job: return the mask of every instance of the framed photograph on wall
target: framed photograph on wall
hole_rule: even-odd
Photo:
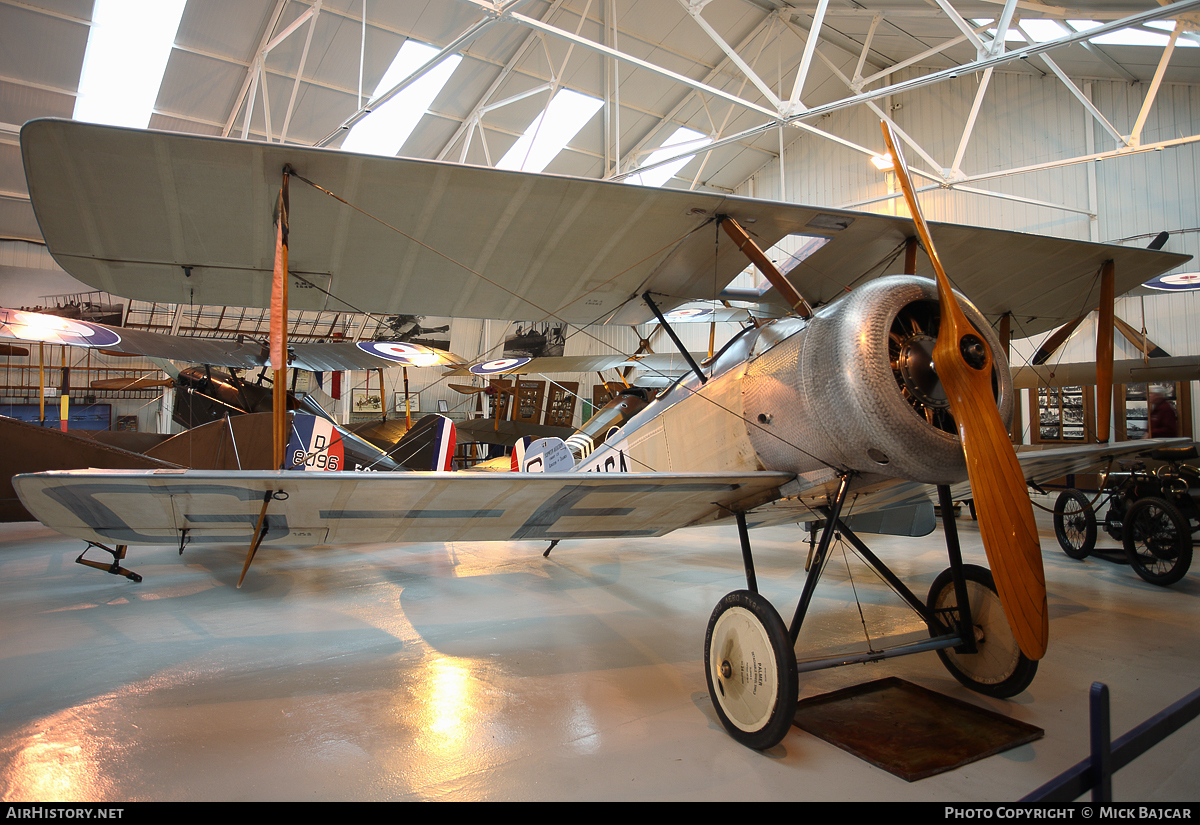
[[[394,411],[402,413],[406,412],[405,405],[405,393],[397,391],[394,395]],[[411,392],[408,394],[409,412],[416,413],[420,411],[420,394]]]
[[[383,413],[383,405],[380,393],[376,390],[369,390],[365,388],[352,389],[351,398],[351,413]]]

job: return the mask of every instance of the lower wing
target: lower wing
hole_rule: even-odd
[[[813,520],[816,508],[826,503],[833,478],[807,481],[775,472],[666,474],[580,473],[547,474],[425,473],[292,473],[265,471],[76,471],[18,475],[13,482],[26,508],[43,524],[68,535],[102,543],[129,544],[197,543],[222,544],[250,542],[261,517],[266,545],[286,547],[338,544],[402,542],[577,539],[652,536],[746,512],[751,526]],[[1033,485],[1067,474],[1093,470],[1118,457],[1188,442],[1184,439],[1157,439],[1021,452],[1019,458],[1024,476]],[[929,485],[891,480],[857,488],[847,515],[907,507],[929,501]],[[972,496],[966,482],[953,488],[955,500]]]
[[[322,473],[320,479],[305,473],[192,471],[135,472],[113,471],[70,471],[17,476],[13,483],[30,512],[44,524],[63,533],[91,541],[120,544],[207,543],[249,543],[261,516],[266,530],[262,544],[281,547],[388,542],[539,540],[655,536],[751,507],[778,496],[777,489],[792,477],[781,473],[721,474],[622,474]]]

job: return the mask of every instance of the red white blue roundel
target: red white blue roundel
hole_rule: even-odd
[[[692,308],[682,308],[666,313],[665,316],[668,321],[678,322],[695,320],[713,314],[712,308]]]
[[[1166,291],[1186,291],[1200,289],[1200,272],[1188,272],[1163,275],[1146,282],[1144,286],[1151,289]]]
[[[477,375],[487,375],[508,372],[524,365],[532,361],[532,357],[515,357],[495,360],[480,364],[472,365],[469,369],[470,372]]]
[[[0,336],[29,341],[38,341],[88,347],[113,347],[121,342],[121,335],[107,327],[83,321],[68,319],[53,315],[15,310],[0,310]]]
[[[363,341],[356,342],[356,346],[363,351],[383,359],[407,365],[420,366],[428,366],[438,363],[441,359],[441,352],[432,348],[414,344],[395,341]]]

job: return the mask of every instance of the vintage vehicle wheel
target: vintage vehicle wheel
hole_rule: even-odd
[[[1095,547],[1097,535],[1097,521],[1095,512],[1086,496],[1078,490],[1068,488],[1059,495],[1054,505],[1053,520],[1056,537],[1063,551],[1072,559],[1085,559]]]
[[[967,564],[963,568],[977,652],[972,654],[958,652],[953,648],[939,650],[938,654],[946,668],[964,686],[979,693],[998,698],[1007,698],[1018,694],[1027,688],[1036,674],[1038,662],[1027,658],[1021,651],[1009,626],[999,599],[991,572],[986,568]],[[929,609],[939,615],[952,630],[958,618],[958,603],[951,569],[946,569],[933,581],[927,601]]]
[[[1192,559],[1192,544],[1190,524],[1175,505],[1167,500],[1155,497],[1147,497],[1134,502],[1125,518],[1124,547],[1130,564],[1138,575],[1148,582],[1163,586],[1175,583],[1187,573]]]
[[[733,738],[748,747],[760,750],[772,747],[781,741],[791,727],[798,698],[798,679],[794,649],[786,626],[770,602],[760,595],[749,591],[735,591],[726,595],[715,608],[709,622],[705,642],[705,669],[710,696],[721,722]]]

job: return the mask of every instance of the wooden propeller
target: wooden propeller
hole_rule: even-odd
[[[1040,544],[1025,481],[1005,426],[998,413],[992,391],[993,352],[985,339],[975,330],[954,297],[945,272],[935,250],[929,229],[920,211],[904,158],[887,122],[881,127],[916,228],[936,273],[941,322],[932,357],[961,437],[983,543],[1008,623],[1021,650],[1030,660],[1043,658],[1048,640],[1048,610]]]

